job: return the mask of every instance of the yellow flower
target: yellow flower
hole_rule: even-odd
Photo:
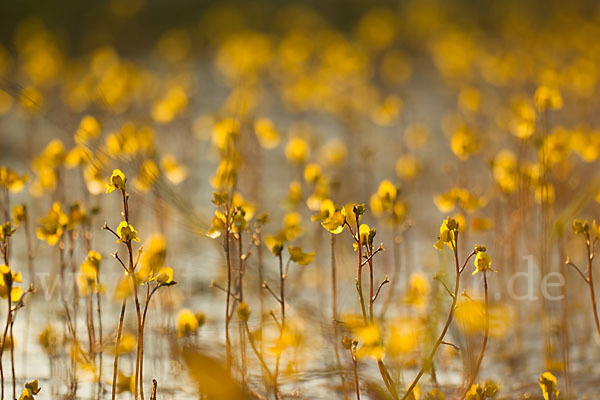
[[[550,108],[554,109],[558,109],[562,108],[563,100],[559,89],[553,87],[545,86],[541,86],[536,89],[534,96],[534,102],[537,108],[542,111]]]
[[[407,180],[413,180],[421,170],[421,166],[417,158],[413,156],[406,154],[398,157],[395,168],[397,176],[401,179]]]
[[[84,276],[86,276],[90,281],[95,281],[98,273],[102,257],[99,253],[93,250],[90,250],[86,259],[81,265],[81,270]]]
[[[7,221],[7,222],[0,226],[0,241],[5,241],[7,237],[11,236],[14,234],[15,230],[12,226],[10,221]]]
[[[15,228],[19,226],[21,222],[23,222],[27,220],[27,208],[25,204],[18,204],[20,205],[15,205],[12,210],[13,220],[15,224]]]
[[[75,139],[76,143],[80,144],[84,144],[90,140],[99,136],[101,128],[99,122],[93,116],[87,115],[81,121],[78,129],[75,134]]]
[[[394,95],[390,95],[386,97],[381,105],[379,105],[372,110],[371,115],[372,121],[381,126],[390,126],[398,120],[398,117],[402,110],[403,106],[403,102],[398,96]]]
[[[496,156],[493,161],[492,167],[493,169],[493,176],[499,187],[504,193],[513,193],[517,188],[518,182],[517,161],[515,156],[510,150],[501,150]]]
[[[186,179],[187,175],[187,171],[185,167],[179,164],[176,159],[172,154],[165,154],[161,159],[160,164],[161,168],[168,180],[175,184],[179,183]]]
[[[23,188],[29,177],[26,175],[19,175],[14,171],[4,166],[0,168],[0,186],[3,186],[9,190],[14,193],[20,192]]]
[[[175,117],[183,112],[187,106],[188,102],[188,97],[184,88],[180,85],[174,85],[169,88],[166,94],[160,99],[153,104],[151,114],[154,120],[160,123],[167,123],[173,120]]]
[[[453,135],[451,139],[451,148],[454,154],[461,160],[466,160],[472,155],[478,152],[480,148],[480,143],[478,138],[475,133],[469,128],[465,125],[461,125],[456,131]]]
[[[327,200],[322,203],[321,210],[322,221],[321,224],[325,229],[334,234],[340,234],[344,230],[346,219],[346,211],[344,206],[340,211],[336,211],[331,200]],[[329,206],[333,207],[333,213],[330,208],[325,212],[326,208],[324,208]]]
[[[25,388],[22,393],[19,399],[20,400],[34,400],[34,395],[36,395],[40,392],[41,388],[40,389],[38,381],[36,378],[35,380],[28,382],[25,384]]]
[[[65,164],[67,168],[74,168],[80,165],[84,165],[88,163],[92,158],[92,154],[90,150],[86,147],[78,145],[73,148],[67,155],[65,159]]]
[[[237,311],[238,318],[242,321],[246,321],[250,318],[251,311],[248,306],[248,305],[245,301],[241,301],[238,306]]]
[[[557,380],[555,376],[550,372],[544,372],[539,379],[539,385],[541,389],[543,394],[544,400],[557,400],[560,392],[557,388]]]
[[[85,207],[81,203],[77,202],[70,206],[70,211],[68,215],[68,219],[67,228],[69,230],[73,230],[76,226],[86,222],[87,218],[87,213]]]
[[[154,161],[150,160],[145,160],[142,164],[140,168],[138,176],[134,180],[134,184],[137,189],[142,192],[146,192],[150,187],[157,180],[159,175],[159,171],[158,167]]]
[[[405,302],[414,306],[418,308],[424,309],[428,302],[430,290],[430,284],[427,278],[424,274],[418,272],[412,274],[409,279],[408,285],[405,296]]]
[[[290,255],[290,259],[295,263],[301,265],[307,265],[312,262],[316,252],[304,253],[300,247],[296,247],[288,246],[288,251]]]
[[[475,384],[471,386],[471,387],[468,391],[465,396],[465,400],[484,400],[482,396],[482,388],[477,384]]]
[[[391,201],[393,202],[396,198],[398,191],[397,187],[391,182],[388,180],[383,180],[380,184],[378,188],[377,194],[383,199],[387,201]]]
[[[474,261],[474,264],[476,268],[473,272],[472,275],[474,275],[478,272],[492,271],[495,272],[491,267],[492,261],[490,257],[486,253],[482,251],[478,251],[476,257]]]
[[[132,241],[141,242],[137,235],[137,231],[135,230],[133,226],[125,221],[122,221],[119,225],[117,229],[117,235],[119,236],[119,240],[117,240],[117,243],[122,242],[126,243]]]
[[[440,235],[437,242],[433,246],[439,250],[442,250],[444,245],[447,244],[450,248],[455,249],[455,242],[457,235],[459,231],[459,226],[455,219],[448,217],[443,222],[440,228]]]
[[[118,169],[114,169],[110,179],[110,183],[106,184],[106,193],[110,193],[115,190],[120,190],[124,191],[126,183],[126,178],[122,171]]]
[[[585,234],[589,233],[590,227],[589,221],[586,220],[582,221],[578,219],[574,219],[572,226],[573,232],[576,234]]]
[[[318,164],[312,163],[307,165],[304,171],[304,178],[307,183],[314,184],[321,178],[322,172],[321,168]]]
[[[140,261],[140,268],[138,272],[141,278],[143,275],[143,280],[147,280],[151,277],[155,276],[164,265],[167,253],[167,245],[165,237],[159,233],[154,233],[144,242],[144,249]]]
[[[47,216],[40,219],[38,228],[36,230],[37,237],[41,240],[45,240],[48,244],[52,246],[56,244],[62,235],[69,221],[69,219],[67,215],[63,213],[62,208],[59,202],[54,202]]]
[[[359,241],[361,245],[367,245],[369,240],[369,236],[371,229],[367,224],[361,224],[359,228]]]
[[[158,273],[151,279],[156,281],[161,284],[170,284],[174,282],[173,279],[173,269],[169,267],[161,267],[158,272]]]
[[[261,146],[266,149],[271,149],[277,146],[280,141],[280,137],[278,132],[270,119],[266,118],[259,118],[254,123],[254,128],[255,134]]]
[[[178,337],[182,337],[189,336],[196,333],[199,327],[199,322],[195,314],[191,310],[187,309],[183,309],[179,311],[177,318],[177,327]]]
[[[303,139],[298,137],[294,137],[289,140],[286,146],[285,151],[286,156],[288,160],[294,163],[300,164],[304,163],[309,156],[310,150],[307,142]]]
[[[10,292],[11,301],[16,302],[20,299],[23,290],[19,287],[14,286],[14,283],[21,282],[22,280],[21,273],[15,273],[6,265],[0,265],[0,297],[7,299]]]
[[[214,146],[220,150],[225,151],[232,140],[235,137],[239,134],[240,124],[238,120],[233,118],[227,118],[214,124],[213,128],[212,137],[212,141]]]

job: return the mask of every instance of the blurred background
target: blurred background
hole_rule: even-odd
[[[58,250],[33,233],[55,201],[67,212],[77,203],[87,217],[75,233],[71,254],[77,270],[90,246],[102,254],[106,288],[116,287],[122,269],[112,257],[115,239],[100,228],[105,221],[115,229],[121,218],[119,197],[103,193],[114,167],[128,176],[132,221],[145,245],[159,231],[168,245],[165,265],[173,266],[177,286],[159,291],[147,330],[146,387],[157,377],[161,398],[196,398],[204,377],[184,372],[211,370],[181,357],[180,350],[189,344],[219,365],[224,362],[223,314],[225,294],[210,284],[224,285],[226,273],[222,241],[213,239],[216,226],[213,192],[236,193],[247,212],[249,228],[242,240],[250,243],[259,214],[268,212],[271,222],[260,228],[265,238],[249,256],[244,277],[251,329],[267,348],[277,341],[277,325],[269,315],[279,304],[261,288],[262,279],[277,288],[279,260],[270,253],[269,238],[285,237],[285,243],[316,253],[310,266],[291,265],[288,286],[292,338],[286,343],[281,384],[286,397],[328,398],[351,396],[352,360],[340,344],[342,331],[369,345],[350,323],[360,310],[354,283],[357,268],[348,230],[336,238],[338,336],[331,326],[331,263],[330,235],[320,224],[330,208],[359,202],[368,206],[363,222],[378,228],[375,241],[387,249],[376,257],[376,282],[391,277],[376,307],[383,350],[400,392],[408,386],[446,316],[450,301],[439,279],[451,285],[455,268],[451,251],[434,249],[442,219],[451,215],[461,226],[460,256],[464,259],[476,243],[484,243],[498,273],[489,274],[491,335],[479,377],[497,382],[502,398],[541,398],[537,377],[546,370],[554,372],[566,398],[596,398],[600,371],[588,283],[564,262],[568,256],[586,273],[586,240],[571,231],[573,218],[594,220],[600,209],[598,81],[600,70],[600,5],[594,1],[379,1],[181,1],[130,0],[49,2],[40,0],[5,2],[0,5],[0,162],[24,177],[25,185],[2,204],[6,216],[14,204],[27,204],[31,223],[31,249],[19,230],[11,240],[13,264],[34,286],[44,288],[59,271]],[[39,398],[62,395],[95,398],[99,379],[105,399],[109,392],[110,360],[101,380],[96,366],[79,366],[81,385],[74,395],[63,307],[57,294],[45,298],[39,289],[16,326],[16,369],[19,383],[38,377],[44,389]],[[448,337],[455,346],[441,346],[433,373],[421,379],[422,395],[437,387],[451,399],[472,371],[483,339],[483,283],[469,263],[461,288],[465,290]],[[103,295],[106,359],[111,360],[120,302],[108,289]],[[386,398],[369,352],[359,362],[365,398]],[[250,371],[247,385],[256,392],[264,391],[260,364],[248,347]],[[134,343],[124,351],[122,393],[128,397]],[[338,348],[347,386],[339,384],[333,348]],[[128,311],[126,329],[135,344],[134,312]],[[190,311],[198,321],[182,331]],[[85,312],[80,308],[81,334],[85,337]],[[233,377],[239,382],[241,367],[236,359]],[[552,282],[565,282],[543,290],[553,272]],[[33,252],[35,269],[24,268]],[[186,376],[182,384],[172,374]]]

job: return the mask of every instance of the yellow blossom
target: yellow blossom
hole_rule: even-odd
[[[440,228],[440,235],[437,242],[433,246],[439,250],[442,250],[444,245],[447,244],[450,248],[455,249],[455,243],[457,235],[459,231],[459,226],[455,219],[447,217],[443,222]]]
[[[161,159],[160,164],[161,168],[168,180],[175,184],[180,183],[186,179],[187,175],[187,169],[183,166],[178,163],[174,155],[167,153]]]
[[[122,242],[126,243],[132,241],[141,242],[137,235],[137,231],[133,227],[133,226],[125,221],[122,221],[119,225],[116,232],[119,237],[119,240],[117,240],[117,243]]]
[[[492,261],[490,257],[486,253],[482,251],[478,251],[476,257],[474,261],[475,268],[477,268],[473,271],[472,275],[474,275],[478,272],[492,271],[495,272],[491,267]]]
[[[254,131],[259,143],[262,147],[266,149],[270,149],[274,148],[278,145],[280,141],[280,137],[279,133],[270,119],[266,118],[258,118],[254,123]]]
[[[304,253],[300,247],[296,247],[288,246],[288,250],[291,260],[295,263],[301,265],[307,265],[311,263],[315,255],[315,252]]]
[[[140,167],[138,176],[134,180],[134,184],[137,190],[142,192],[146,192],[157,180],[159,175],[159,171],[158,167],[154,161],[150,160],[145,160]]]
[[[93,250],[90,250],[86,259],[81,265],[81,269],[82,273],[85,277],[91,281],[95,281],[97,277],[99,270],[100,265],[102,258],[101,254]]]
[[[126,178],[122,171],[118,169],[114,169],[110,179],[110,183],[106,184],[106,193],[110,193],[115,190],[119,190],[124,191],[126,183]]]
[[[25,204],[18,204],[20,205],[15,205],[12,210],[13,219],[15,226],[16,227],[17,227],[23,222],[27,220],[27,208]]]
[[[76,143],[81,144],[85,144],[91,139],[97,138],[100,134],[101,128],[99,122],[92,115],[86,115],[81,121],[78,129],[75,134],[75,139]]]
[[[36,230],[37,237],[41,240],[45,240],[48,244],[52,246],[56,244],[62,235],[69,221],[68,217],[62,210],[60,203],[54,202],[47,216],[40,219],[38,228]]]
[[[158,271],[158,273],[151,279],[155,281],[156,281],[160,284],[169,284],[173,283],[173,269],[169,267],[161,267]]]
[[[550,372],[544,372],[539,379],[539,385],[542,391],[543,396],[544,400],[557,400],[560,392],[557,388],[557,380],[555,376]]]
[[[0,185],[6,188],[10,191],[14,193],[20,192],[23,188],[29,177],[26,175],[19,175],[14,171],[6,167],[2,166],[0,169]]]
[[[307,142],[303,139],[299,137],[292,137],[288,142],[285,149],[285,153],[288,160],[294,163],[300,164],[304,163],[309,156],[310,152],[309,146]]]
[[[15,284],[13,283],[22,282],[21,273],[16,273],[11,270],[7,265],[0,265],[0,297],[7,299],[10,292],[10,297],[12,302],[17,302],[20,298],[23,290],[19,287],[13,285]]]
[[[196,333],[199,327],[199,323],[195,314],[191,310],[187,309],[183,309],[178,312],[177,318],[177,329],[178,337],[183,337],[192,335]]]
[[[562,108],[563,100],[560,91],[556,88],[542,85],[536,89],[534,96],[534,101],[537,108],[542,111],[550,108],[553,109],[558,109]]]

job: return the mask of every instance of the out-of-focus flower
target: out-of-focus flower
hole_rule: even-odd
[[[472,155],[477,153],[481,147],[480,141],[474,131],[465,124],[461,124],[451,137],[451,148],[454,154],[461,160],[467,160]]]
[[[23,222],[27,221],[28,216],[27,215],[27,208],[25,204],[19,204],[14,206],[12,210],[13,220],[15,227],[17,227]]]
[[[157,181],[159,175],[159,171],[158,167],[154,161],[148,159],[144,161],[140,167],[138,175],[135,177],[133,182],[136,189],[142,192],[148,191],[151,186]]]
[[[183,182],[187,177],[187,170],[185,167],[178,163],[174,155],[167,153],[161,159],[160,165],[162,170],[165,175],[172,183],[177,184]]]
[[[296,247],[288,246],[288,250],[291,260],[295,263],[301,265],[307,265],[311,263],[315,255],[315,252],[304,253],[300,247]]]
[[[95,281],[98,275],[99,271],[100,265],[102,258],[101,254],[93,250],[90,250],[86,259],[81,265],[81,271],[84,276],[91,281]]]
[[[59,202],[54,202],[47,215],[39,220],[39,225],[36,230],[37,237],[41,240],[45,240],[48,244],[52,246],[56,244],[62,235],[67,226],[69,219],[67,215],[62,210],[62,208]]]
[[[23,188],[29,177],[26,175],[18,175],[15,171],[4,166],[0,167],[0,186],[2,186],[14,193],[20,192]]]
[[[549,109],[558,109],[562,108],[563,102],[562,96],[558,88],[542,85],[536,89],[534,96],[534,101],[536,106],[538,110],[543,111]]]
[[[280,135],[271,120],[267,118],[258,118],[254,123],[254,131],[257,139],[262,147],[266,149],[270,149],[274,148],[279,144],[280,140]]]
[[[178,312],[177,318],[177,331],[178,337],[183,337],[190,336],[196,333],[199,327],[199,323],[197,318],[195,314],[191,310],[187,309],[183,309]]]
[[[76,143],[81,144],[85,144],[91,139],[97,138],[100,135],[101,129],[99,122],[92,115],[87,115],[82,119],[76,132],[75,133],[75,139]]]
[[[289,161],[297,164],[301,164],[306,161],[310,154],[310,149],[308,143],[303,139],[299,137],[292,137],[288,142],[286,146],[285,151],[286,156]]]

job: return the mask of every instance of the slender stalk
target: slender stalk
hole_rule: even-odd
[[[150,400],[156,400],[157,398],[157,383],[156,379],[153,379],[153,386]]]
[[[13,399],[16,399],[16,378],[15,373],[14,352],[14,338],[13,334],[14,318],[11,320],[10,327],[10,333],[9,331],[11,341],[10,342],[10,351],[11,363],[12,385]]]
[[[354,379],[356,396],[357,400],[360,400],[360,386],[358,374],[358,370],[356,352],[354,345],[353,346],[350,350],[351,357],[353,364]]]
[[[331,289],[332,293],[331,297],[332,317],[332,321],[334,337],[334,350],[338,372],[340,377],[342,390],[345,399],[348,397],[346,391],[345,382],[338,348],[339,344],[338,338],[337,307],[337,284],[336,271],[335,246],[335,235],[330,233],[331,243]]]
[[[141,313],[141,309],[139,301],[137,282],[136,282],[131,245],[131,241],[127,243],[129,253],[130,265],[130,276],[132,281],[135,306],[137,319],[138,329],[137,341],[136,364],[134,382],[134,398],[137,400],[140,390],[144,388],[140,374],[140,365],[141,349],[143,345],[142,329],[141,324],[142,320]],[[143,399],[143,392],[141,398]]]
[[[12,321],[12,304],[10,295],[12,287],[12,283],[8,285],[8,300],[7,304],[8,306],[7,311],[7,315],[5,327],[3,331],[2,338],[2,342],[0,348],[0,371],[1,399],[4,400],[4,371],[2,359],[4,348],[6,343],[6,339],[9,328]]]
[[[24,222],[24,231],[26,239],[27,253],[27,257],[30,286],[34,286],[34,265],[35,251],[33,248],[30,230],[29,216],[27,215],[27,207]],[[31,307],[27,307],[25,314],[25,329],[23,341],[22,364],[22,374],[27,377],[27,372],[26,368],[28,364],[26,361],[26,356],[28,352],[29,332],[31,309]]]
[[[143,386],[142,382],[143,374],[143,365],[144,351],[143,342],[145,326],[147,312],[151,299],[154,294],[161,286],[160,284],[156,285],[150,292],[149,286],[150,287],[148,282],[147,289],[146,300],[144,306],[141,322],[141,336],[142,340],[140,350],[140,361],[139,365],[140,385],[140,392],[143,399]],[[154,379],[153,382],[157,382]]]
[[[280,297],[279,297],[281,301],[281,319],[282,317],[281,323],[283,329],[285,322],[285,285],[284,287],[286,277],[283,271],[283,270],[282,256],[280,252],[279,256],[279,260],[280,282]]]
[[[247,370],[246,359],[245,336],[245,331],[242,325],[242,320],[238,321],[239,334],[240,346],[241,368],[242,387],[245,388],[246,386],[246,374]],[[243,292],[243,259],[242,236],[241,230],[238,234],[238,284],[239,288],[238,290],[238,294],[240,301],[244,301]]]
[[[286,276],[283,271],[282,255],[280,250],[278,257],[279,261],[280,289],[280,295],[279,300],[281,307],[281,315],[280,338],[281,338],[284,332],[285,326],[285,287],[284,285]],[[276,393],[278,389],[278,381],[279,370],[281,355],[281,351],[278,351],[276,359],[276,364],[274,376],[274,386]]]
[[[488,286],[487,279],[486,270],[483,271],[484,283],[484,296],[485,318],[485,328],[483,341],[481,350],[477,362],[470,379],[460,399],[464,399],[467,393],[475,381],[482,363],[489,336],[489,314],[488,291]]]
[[[232,273],[232,269],[230,255],[230,234],[229,213],[227,210],[226,216],[227,220],[224,239],[224,243],[226,259],[227,277],[227,288],[226,286],[227,294],[226,298],[225,321],[225,331],[226,353],[226,358],[227,368],[231,373],[232,360],[231,349],[231,345],[229,333],[230,311],[231,283]]]
[[[371,255],[372,253],[372,246],[367,248],[367,254],[369,257],[369,263],[368,261],[369,269],[369,319],[371,324],[375,323],[374,322],[374,315],[373,311],[374,303],[374,278],[373,263]]]
[[[588,233],[586,243],[587,249],[588,277],[587,279],[591,298],[592,302],[592,306],[595,324],[599,335],[600,335],[600,322],[598,314],[595,292],[593,277],[593,270],[592,266],[593,260],[595,256],[595,245],[596,241],[594,240],[593,244],[590,244],[590,239]]]
[[[115,400],[116,396],[117,379],[118,371],[119,347],[121,338],[124,319],[126,308],[126,302],[127,300],[125,296],[122,302],[117,333],[115,352],[113,367],[112,392],[111,400]]]
[[[439,336],[429,354],[425,362],[411,383],[402,399],[405,400],[409,397],[422,376],[426,371],[428,367],[431,363],[449,328],[453,318],[459,292],[460,280],[460,275],[469,260],[475,253],[474,251],[468,256],[464,263],[462,268],[459,266],[457,245],[458,239],[458,233],[452,243],[453,247],[455,262],[455,286],[452,298],[452,303],[447,318],[446,322]]]
[[[271,382],[274,382],[274,378],[267,365],[262,354],[257,347],[254,340],[253,336],[250,331],[248,326],[247,321],[242,321],[250,343],[253,350],[255,354],[259,360],[261,364],[261,365],[268,377]]]
[[[359,294],[359,299],[364,323],[367,324],[367,317],[363,294],[362,285],[362,269],[363,265],[362,258],[362,248],[360,236],[360,228],[359,217],[360,216],[356,215],[356,232],[355,239],[358,247],[357,251],[358,255],[357,280],[357,287]]]
[[[102,391],[102,380],[103,358],[103,331],[101,309],[101,297],[99,287],[100,289],[100,284],[99,271],[96,275],[96,291],[97,309],[96,307],[98,322],[98,341],[99,345],[98,354],[99,359],[98,374],[98,396],[99,398]]]
[[[261,232],[259,228],[256,233],[258,241],[257,255],[258,259],[258,277],[259,289],[258,291],[260,308],[260,333],[264,332],[265,313],[264,312],[264,294],[262,289],[262,285],[264,281],[263,272],[263,257]],[[261,340],[259,345],[260,355],[264,354],[264,342],[265,341]],[[263,380],[265,380],[265,389],[268,394],[268,385],[263,374]],[[268,372],[262,366],[264,373]]]

